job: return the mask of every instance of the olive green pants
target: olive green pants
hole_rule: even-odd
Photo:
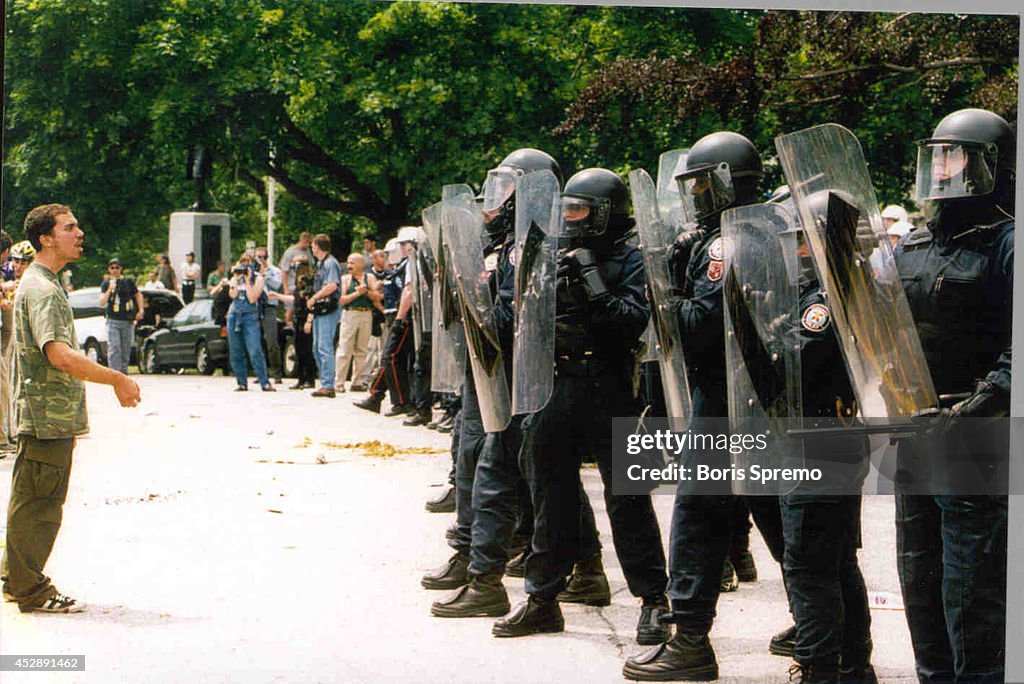
[[[19,435],[17,457],[14,465],[10,498],[7,513],[6,547],[4,551],[0,568],[3,584],[3,592],[18,602],[20,608],[31,609],[58,592],[43,571],[51,552],[61,524],[62,508],[67,495],[75,438],[40,440],[28,435]]]

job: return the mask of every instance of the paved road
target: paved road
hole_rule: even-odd
[[[429,617],[429,604],[437,595],[419,588],[420,575],[450,555],[442,536],[452,516],[424,513],[423,504],[448,472],[447,438],[422,428],[403,428],[397,420],[370,415],[351,406],[352,395],[321,401],[297,392],[235,394],[230,378],[189,376],[139,377],[144,403],[133,411],[118,408],[108,388],[89,387],[92,433],[78,446],[63,528],[47,570],[60,589],[90,603],[89,611],[73,616],[21,615],[13,604],[2,605],[0,652],[7,654],[85,654],[85,673],[2,675],[3,682],[518,682],[621,682],[622,659],[641,650],[632,640],[639,606],[629,594],[615,559],[596,470],[586,469],[583,476],[598,516],[614,598],[610,608],[565,607],[566,633],[511,640],[490,637],[491,619],[441,620]],[[762,580],[723,597],[713,635],[723,682],[786,682],[789,662],[766,654],[767,639],[789,622],[781,579],[759,537],[753,548]],[[893,501],[885,496],[865,499],[862,565],[871,591],[898,592],[894,561]],[[875,664],[884,681],[913,681],[912,656],[902,611],[872,610]],[[400,448],[431,447],[439,453],[372,457],[338,445],[378,439]],[[12,459],[0,460],[0,503],[6,512]],[[656,504],[666,540],[672,499],[659,495]],[[513,602],[523,597],[521,580],[505,580]]]

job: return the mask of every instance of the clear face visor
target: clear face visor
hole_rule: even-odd
[[[724,162],[715,166],[705,166],[677,175],[675,179],[684,204],[693,207],[695,219],[700,220],[715,214],[732,205],[735,201],[735,192],[728,164]]]
[[[915,197],[920,200],[937,200],[985,195],[993,191],[997,154],[996,145],[961,141],[925,140],[918,143],[918,153]]]
[[[513,195],[516,185],[516,179],[519,174],[516,170],[510,167],[499,167],[489,171],[484,185],[482,211],[486,214],[496,214],[509,198]]]
[[[563,196],[559,205],[559,222],[555,225],[560,225],[559,235],[563,237],[591,237],[600,235],[606,232],[610,210],[610,201],[606,198],[598,198],[579,196]]]

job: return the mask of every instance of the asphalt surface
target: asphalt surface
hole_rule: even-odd
[[[614,595],[609,608],[565,606],[566,633],[517,639],[493,639],[490,619],[444,620],[430,617],[429,606],[441,594],[420,589],[419,577],[451,555],[443,535],[454,516],[424,512],[423,502],[437,493],[450,465],[449,437],[421,428],[402,427],[398,419],[375,416],[350,405],[363,394],[340,395],[332,401],[293,391],[234,393],[231,378],[186,376],[138,376],[144,402],[132,411],[119,408],[109,387],[89,387],[91,434],[78,443],[63,526],[47,570],[60,590],[88,603],[88,611],[73,615],[22,614],[9,602],[0,611],[0,653],[11,655],[85,655],[85,672],[1,673],[2,682],[553,682],[620,682],[623,659],[644,649],[633,642],[640,604],[627,591],[613,548],[596,469],[582,471],[605,545],[604,560]],[[722,597],[712,637],[724,682],[787,682],[789,661],[767,654],[769,637],[790,624],[780,572],[756,533],[752,544],[761,580]],[[892,498],[874,495],[864,499],[864,547],[859,556],[868,587],[891,606],[897,592]],[[882,681],[913,681],[913,659],[902,609],[872,609],[875,666]],[[343,446],[377,439],[398,448],[426,448],[435,452],[371,455]],[[5,520],[13,457],[0,461],[0,498]],[[658,496],[655,503],[667,543],[672,497]],[[522,579],[505,579],[513,604],[523,598]]]

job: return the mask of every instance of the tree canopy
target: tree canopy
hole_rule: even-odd
[[[358,235],[387,237],[437,199],[445,182],[480,183],[486,171],[517,146],[539,147],[557,156],[566,173],[597,164],[618,170],[655,166],[658,154],[722,127],[744,132],[769,156],[774,135],[829,120],[850,126],[864,143],[882,199],[895,200],[906,195],[912,153],[907,142],[924,136],[941,115],[960,106],[983,105],[1009,118],[1017,114],[1017,18],[949,15],[791,12],[549,5],[293,0],[8,0],[5,36],[3,226],[17,235],[27,209],[46,200],[72,203],[100,260],[116,253],[130,264],[143,265],[165,245],[168,214],[191,203],[191,187],[184,174],[188,150],[201,143],[214,158],[213,205],[233,215],[235,239],[259,238],[265,226],[265,177],[279,181],[276,222],[282,245],[303,230],[331,233],[339,253]]]

